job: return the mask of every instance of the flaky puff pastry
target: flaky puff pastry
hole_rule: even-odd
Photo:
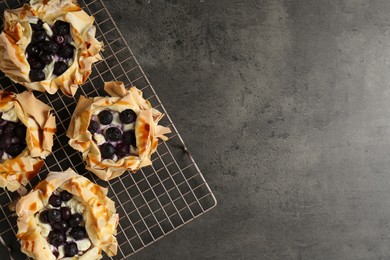
[[[95,38],[96,27],[93,26],[94,18],[90,16],[79,7],[74,0],[31,0],[30,4],[26,4],[21,8],[4,11],[4,29],[0,36],[0,69],[4,72],[7,77],[31,90],[35,90],[48,93],[53,95],[60,88],[65,95],[72,96],[76,93],[78,86],[86,81],[91,72],[91,65],[102,58],[99,52],[102,48],[103,44]],[[75,58],[71,66],[60,76],[37,82],[31,82],[29,76],[30,66],[26,58],[25,53],[27,47],[31,41],[32,33],[32,29],[29,21],[37,17],[50,25],[59,20],[70,23],[71,33],[76,49],[75,54]]]
[[[4,91],[0,91],[0,112],[2,112],[14,109],[18,118],[27,128],[26,135],[26,139],[27,147],[17,157],[5,160],[0,165],[0,187],[13,191],[19,189],[21,185],[25,186],[39,171],[44,164],[43,159],[52,152],[53,140],[53,136],[56,130],[55,118],[51,112],[52,108],[46,105],[34,97],[33,92],[26,91],[20,94],[16,94]]]
[[[72,117],[67,135],[70,139],[69,144],[75,149],[82,152],[83,158],[87,164],[86,168],[97,175],[100,178],[107,181],[121,175],[127,170],[134,172],[143,167],[151,164],[151,155],[156,151],[158,143],[158,139],[167,140],[166,134],[171,132],[169,128],[158,125],[158,123],[163,116],[163,114],[151,106],[150,102],[144,99],[141,91],[134,86],[127,90],[122,82],[106,82],[104,86],[105,91],[112,97],[102,97],[88,98],[81,96]],[[94,112],[102,109],[108,109],[114,111],[120,112],[126,109],[132,109],[137,116],[135,124],[135,133],[138,155],[130,155],[122,158],[116,161],[109,159],[102,160],[100,151],[91,134],[88,130],[89,123]]]
[[[41,235],[39,227],[36,222],[35,214],[41,211],[48,205],[48,201],[53,192],[59,188],[68,191],[85,206],[83,216],[88,236],[93,246],[81,256],[70,258],[71,259],[89,260],[102,259],[101,253],[102,249],[107,255],[112,256],[116,255],[117,251],[117,241],[115,236],[119,218],[116,212],[114,202],[107,197],[107,189],[93,183],[86,178],[79,175],[70,168],[64,172],[52,172],[48,174],[47,178],[39,183],[35,189],[19,200],[16,206],[17,222],[18,230],[17,237],[21,243],[21,250],[30,257],[41,260],[55,260],[56,258],[52,252],[48,241]]]

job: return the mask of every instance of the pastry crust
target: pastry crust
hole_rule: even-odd
[[[86,81],[91,72],[91,64],[102,59],[99,52],[102,48],[103,44],[95,38],[96,27],[93,26],[94,18],[85,12],[73,0],[31,0],[30,4],[26,4],[21,8],[4,11],[4,29],[0,36],[0,69],[4,72],[7,77],[31,90],[35,90],[48,93],[53,95],[60,88],[65,95],[72,96],[76,93],[78,86]],[[52,79],[48,79],[36,82],[31,82],[29,76],[30,66],[25,55],[25,51],[28,45],[31,41],[32,31],[29,21],[37,17],[47,23],[52,24],[56,21],[61,20],[69,23],[71,27],[71,33],[76,49],[76,54],[72,65],[61,75]]]
[[[119,218],[116,212],[114,202],[107,197],[107,189],[93,183],[86,178],[79,175],[70,168],[64,172],[50,172],[46,179],[40,182],[35,189],[18,201],[16,207],[18,231],[17,236],[21,243],[21,250],[30,257],[36,259],[55,260],[56,258],[51,251],[50,246],[46,239],[42,237],[39,227],[36,222],[35,214],[42,210],[48,204],[48,200],[52,193],[58,188],[68,191],[86,206],[84,214],[85,227],[93,246],[81,256],[70,259],[90,260],[101,259],[101,250],[105,251],[107,255],[112,256],[116,255],[117,251],[117,241],[115,236]]]
[[[127,90],[122,82],[107,82],[104,86],[105,91],[112,97],[102,97],[88,98],[81,96],[72,117],[70,125],[66,135],[70,138],[69,144],[75,149],[83,153],[83,158],[87,164],[86,168],[97,175],[100,178],[107,181],[121,175],[127,170],[134,172],[143,167],[151,164],[151,155],[156,151],[158,143],[158,139],[167,140],[166,134],[171,132],[169,128],[158,125],[159,120],[163,117],[162,113],[152,107],[149,101],[145,100],[142,96],[142,92],[134,86]],[[89,123],[93,114],[96,110],[108,109],[119,112],[130,108],[138,115],[135,124],[135,134],[138,151],[138,155],[130,155],[116,161],[109,159],[102,160],[100,151],[91,134],[88,130]]]
[[[0,187],[13,191],[19,189],[21,185],[25,186],[39,171],[43,164],[43,159],[52,152],[53,140],[53,136],[56,130],[55,118],[51,113],[52,108],[44,104],[33,96],[32,92],[26,91],[20,94],[16,94],[4,91],[0,91],[0,113],[10,109],[14,109],[19,120],[27,127],[26,136],[27,148],[20,154],[14,158],[6,160],[0,164]]]

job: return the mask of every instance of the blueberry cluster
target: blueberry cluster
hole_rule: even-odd
[[[26,126],[20,122],[13,122],[5,120],[1,118],[2,114],[0,112],[0,161],[4,153],[8,154],[12,158],[18,156],[26,147],[26,139],[25,141],[26,133]]]
[[[29,77],[32,82],[45,80],[45,74],[43,71],[45,66],[55,61],[54,66],[53,74],[60,77],[68,68],[68,62],[74,55],[75,47],[71,44],[72,38],[70,34],[70,27],[69,23],[62,21],[56,21],[51,28],[54,34],[50,37],[44,28],[42,20],[38,20],[37,24],[30,24],[33,32],[32,33],[31,43],[27,47],[26,51],[27,55],[27,59],[30,65],[30,69]]]
[[[119,113],[119,119],[123,126],[114,125],[110,124],[113,122],[114,117],[113,113],[118,113],[108,110],[104,110],[100,112],[97,116],[99,122],[91,119],[88,129],[92,134],[97,133],[102,134],[105,138],[106,142],[102,144],[99,148],[101,153],[102,159],[113,159],[115,154],[119,160],[124,157],[130,155],[130,145],[136,147],[136,141],[134,129],[125,131],[123,131],[125,125],[133,123],[136,119],[136,115],[134,111],[130,109],[127,109]]]
[[[83,217],[80,213],[71,214],[71,209],[67,207],[61,207],[62,202],[66,202],[72,199],[72,194],[64,190],[58,194],[60,195],[52,194],[49,198],[49,204],[54,208],[45,210],[40,213],[39,218],[41,222],[46,224],[50,224],[52,230],[48,236],[48,242],[57,249],[53,252],[58,258],[58,247],[64,244],[64,252],[66,257],[71,257],[76,255],[79,251],[77,245],[74,241],[77,241],[88,237],[85,227],[79,225],[83,222]],[[69,242],[68,235],[73,241]]]

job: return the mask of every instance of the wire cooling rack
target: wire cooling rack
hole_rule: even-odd
[[[31,189],[51,171],[63,171],[70,167],[102,186],[108,188],[110,198],[115,201],[120,218],[117,236],[119,246],[117,256],[110,258],[105,255],[105,259],[125,259],[213,208],[216,204],[216,200],[204,178],[160,101],[149,81],[127,44],[102,0],[80,1],[79,5],[88,13],[96,18],[97,32],[97,39],[105,43],[104,59],[94,64],[92,73],[88,81],[80,89],[74,98],[68,98],[59,91],[53,95],[49,95],[42,93],[34,93],[37,98],[53,107],[57,122],[57,132],[55,137],[52,155],[47,158],[39,176],[35,177],[27,188]],[[69,146],[66,132],[72,112],[80,95],[89,96],[105,96],[102,82],[116,80],[125,82],[126,86],[134,85],[143,91],[144,97],[148,99],[155,108],[165,113],[165,117],[160,121],[161,125],[169,127],[172,131],[168,140],[159,144],[157,151],[152,157],[153,165],[143,168],[135,174],[125,174],[109,182],[102,181],[86,170],[80,153]],[[16,239],[15,234],[17,230],[15,217],[8,207],[13,200],[17,197],[17,193],[10,193],[3,190],[0,193],[0,239],[13,249]],[[0,72],[0,84],[3,89],[20,93],[26,89],[21,86],[14,84]],[[0,0],[1,17],[5,9],[19,8],[25,1],[7,0]]]

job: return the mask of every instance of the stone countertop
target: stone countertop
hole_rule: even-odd
[[[217,207],[133,256],[131,259],[373,259],[390,259],[390,92],[388,88],[390,64],[390,2],[382,0],[339,1],[221,0],[104,0],[193,155],[218,200]]]

